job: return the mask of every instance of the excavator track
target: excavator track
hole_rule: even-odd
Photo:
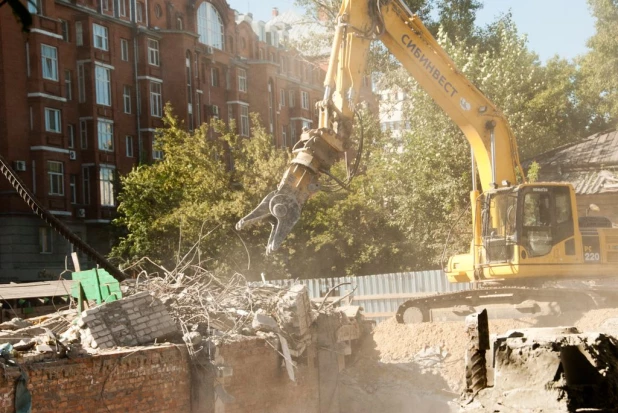
[[[94,249],[75,234],[71,229],[52,214],[43,206],[15,173],[5,158],[0,155],[0,171],[6,178],[17,193],[33,212],[64,238],[112,275],[116,280],[121,281],[127,278],[125,274]]]
[[[481,288],[451,293],[438,294],[406,300],[397,310],[396,319],[399,323],[410,324],[433,321],[448,321],[460,319],[483,308],[489,309],[493,318],[554,317],[568,311],[587,311],[593,309],[611,307],[618,303],[618,289],[591,288],[587,289],[563,288],[533,288],[517,286],[503,286],[505,287]]]

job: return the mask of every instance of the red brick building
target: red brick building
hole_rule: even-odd
[[[298,139],[303,127],[310,127],[317,122],[316,101],[322,98],[324,72],[319,63],[306,60],[282,45],[289,35],[290,26],[282,22],[267,23],[253,20],[251,15],[239,15],[223,0],[36,0],[37,4],[29,4],[34,22],[29,34],[22,33],[8,6],[0,7],[0,150],[47,208],[64,221],[80,236],[103,253],[109,250],[111,237],[109,233],[116,206],[117,178],[141,162],[154,161],[164,155],[153,149],[154,131],[160,126],[164,103],[170,103],[190,130],[213,117],[235,121],[240,135],[248,136],[251,128],[249,113],[257,112],[277,147],[291,147]],[[71,247],[33,215],[8,184],[3,181],[0,185],[0,281],[25,280],[57,276]]]

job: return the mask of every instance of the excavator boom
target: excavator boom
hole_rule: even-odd
[[[516,170],[521,171],[515,139],[505,118],[492,102],[460,73],[453,62],[418,18],[399,0],[343,0],[337,19],[337,24],[328,69],[326,74],[324,99],[319,104],[319,124],[317,129],[304,131],[294,152],[294,156],[277,189],[264,198],[257,208],[237,223],[237,230],[248,224],[268,218],[274,224],[267,248],[269,253],[277,249],[299,219],[303,205],[309,197],[319,190],[318,177],[323,173],[328,173],[331,167],[351,145],[350,138],[353,128],[353,118],[360,96],[360,90],[365,73],[370,44],[374,40],[380,40],[461,129],[473,148],[483,189],[496,188],[500,182],[516,183]]]

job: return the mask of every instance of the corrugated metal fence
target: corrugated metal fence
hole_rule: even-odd
[[[311,298],[319,298],[323,296],[333,287],[342,283],[351,283],[351,285],[340,286],[333,294],[337,296],[343,296],[355,287],[357,287],[353,297],[353,304],[363,307],[366,317],[380,322],[393,316],[401,303],[410,298],[433,293],[465,290],[470,288],[470,283],[461,283],[453,284],[448,282],[445,275],[442,271],[428,271],[374,275],[368,276],[327,278],[302,280],[276,280],[268,282],[279,285],[290,285],[298,282],[307,286]]]

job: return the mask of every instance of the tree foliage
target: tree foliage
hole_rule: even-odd
[[[122,178],[122,191],[119,196],[119,216],[114,223],[125,229],[126,233],[112,251],[114,257],[130,262],[145,256],[169,266],[197,242],[204,257],[208,257],[211,269],[227,267],[253,276],[264,268],[280,268],[275,261],[264,259],[262,245],[267,238],[269,228],[261,226],[239,235],[233,229],[236,222],[256,206],[263,196],[276,187],[289,158],[287,152],[274,149],[271,144],[271,138],[260,126],[257,118],[252,119],[254,126],[252,139],[244,139],[231,132],[223,122],[217,121],[188,133],[183,126],[172,114],[168,105],[164,119],[165,128],[159,130],[156,145],[165,154],[163,159],[147,165],[141,165]],[[249,261],[247,253],[253,262],[247,270]],[[234,167],[230,168],[231,157]]]
[[[590,52],[580,58],[582,85],[580,89],[582,103],[597,109],[598,115],[590,118],[589,122],[592,129],[599,129],[607,125],[615,126],[618,119],[618,2],[614,0],[588,0],[591,11],[596,20],[596,33],[587,41]]]

